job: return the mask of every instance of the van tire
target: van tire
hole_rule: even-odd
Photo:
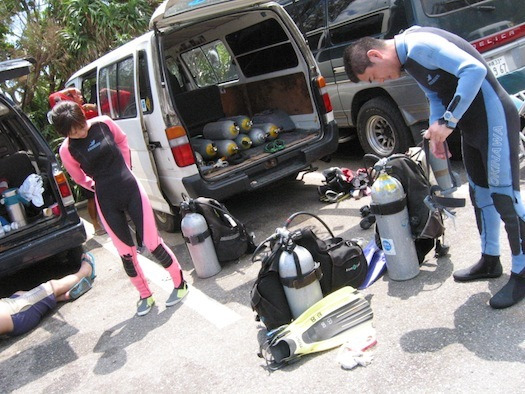
[[[169,233],[173,233],[180,230],[180,225],[181,219],[179,214],[174,215],[159,211],[154,210],[155,219],[158,229]]]
[[[357,118],[357,132],[360,143],[365,153],[371,153],[381,157],[387,157],[395,153],[404,153],[412,143],[412,139],[410,130],[404,121],[399,111],[390,100],[384,97],[376,97],[366,102],[359,111]]]

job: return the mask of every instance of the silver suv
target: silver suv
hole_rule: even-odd
[[[364,83],[354,84],[349,81],[344,71],[342,56],[344,48],[353,41],[364,36],[373,36],[379,38],[389,38],[412,25],[433,26],[452,32],[468,40],[485,57],[491,70],[509,93],[516,93],[525,89],[525,2],[513,0],[471,0],[467,1],[413,0],[279,0],[304,34],[326,80],[336,120],[340,129],[341,143],[351,137],[350,131],[357,130],[357,135],[365,152],[383,156],[402,151],[409,145],[420,140],[420,130],[427,126],[429,112],[427,101],[422,91],[411,77],[406,77],[379,85]],[[460,156],[459,144],[460,134],[456,132],[449,137],[449,146],[455,158]]]
[[[406,75],[400,79],[382,84],[370,83],[353,84],[348,78],[343,67],[343,50],[353,41],[364,36],[373,36],[383,38],[391,38],[408,25],[403,3],[396,0],[282,0],[281,3],[292,17],[301,31],[306,37],[319,65],[322,75],[326,78],[328,91],[332,102],[335,118],[340,129],[340,142],[346,142],[354,136],[356,131],[363,150],[384,157],[396,152],[402,152],[418,140],[420,131],[428,124],[429,111],[427,100],[423,92],[412,78]]]

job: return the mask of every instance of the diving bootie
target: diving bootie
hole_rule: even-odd
[[[285,325],[268,332],[267,339],[261,347],[261,357],[265,358],[270,369],[277,369],[297,359],[303,355],[326,350],[342,345],[350,338],[359,335],[367,336],[376,334],[372,325],[373,313],[369,304],[357,290],[348,286],[340,289],[328,295],[309,308],[289,325]]]
[[[502,275],[502,267],[499,256],[494,256],[483,254],[477,263],[470,267],[465,269],[459,270],[453,273],[453,277],[455,281],[462,282],[466,282],[475,280],[492,278],[496,278]]]
[[[517,303],[525,298],[525,276],[512,272],[509,281],[490,299],[489,304],[492,308],[497,309],[501,309],[509,307]]]

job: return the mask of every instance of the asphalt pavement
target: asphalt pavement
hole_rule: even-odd
[[[455,283],[451,272],[473,264],[480,256],[479,240],[461,161],[452,164],[460,176],[461,185],[455,195],[467,198],[467,208],[456,209],[456,221],[446,220],[446,241],[450,246],[450,255],[437,259],[430,253],[422,265],[418,276],[408,281],[391,281],[387,274],[362,292],[373,309],[377,344],[366,353],[372,359],[369,365],[345,371],[337,361],[338,349],[305,356],[299,361],[278,371],[269,372],[263,359],[258,358],[259,342],[266,332],[250,307],[250,290],[260,267],[245,256],[238,262],[226,264],[218,275],[207,279],[198,279],[180,233],[161,235],[177,256],[190,286],[190,293],[181,304],[167,309],[164,303],[173,288],[167,273],[146,254],[140,259],[157,302],[152,311],[144,317],[135,316],[137,293],[125,275],[119,258],[107,235],[91,236],[85,246],[95,255],[97,277],[93,289],[76,301],[63,304],[30,333],[18,338],[0,339],[0,392],[38,393],[143,392],[168,393],[221,393],[228,392],[251,393],[359,392],[366,393],[494,393],[521,392],[525,379],[525,302],[505,310],[491,310],[488,299],[507,282],[510,271],[509,249],[503,229],[501,233],[504,276],[493,280],[470,283]],[[258,243],[271,234],[293,213],[304,210],[319,215],[338,236],[371,240],[375,231],[360,229],[360,207],[369,204],[371,198],[347,199],[337,203],[319,202],[317,187],[323,183],[322,169],[333,166],[355,170],[362,167],[362,152],[345,143],[329,163],[317,162],[317,170],[295,180],[279,183],[261,191],[239,195],[225,202],[228,209],[254,233]],[[315,225],[315,220],[305,216],[295,219],[292,228]],[[34,273],[25,275],[33,281],[46,279]],[[86,230],[92,235],[93,227],[86,221]],[[88,220],[86,209],[82,208],[80,214]]]

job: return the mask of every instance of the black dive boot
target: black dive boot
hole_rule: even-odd
[[[490,299],[489,303],[492,308],[497,309],[501,309],[509,307],[517,303],[525,298],[525,278],[524,274],[518,274],[511,272],[510,278],[507,284],[501,289]]]
[[[470,281],[481,279],[496,278],[502,275],[502,266],[500,262],[499,256],[494,256],[483,254],[478,262],[472,266],[468,268],[457,271],[453,273],[454,280],[461,282],[465,282]]]

